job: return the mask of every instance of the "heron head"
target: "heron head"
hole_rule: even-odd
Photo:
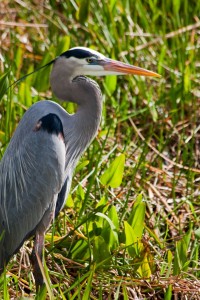
[[[69,67],[71,67],[75,76],[80,75],[104,76],[109,75],[123,75],[128,74],[146,76],[156,77],[160,77],[160,75],[152,71],[147,70],[142,68],[117,61],[106,57],[102,54],[94,50],[84,47],[76,47],[70,49],[59,56],[59,57],[63,57],[67,59]]]

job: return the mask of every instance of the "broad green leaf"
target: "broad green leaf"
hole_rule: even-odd
[[[173,3],[173,7],[175,14],[178,14],[180,9],[181,1],[179,0],[175,0],[171,3]]]
[[[109,217],[104,214],[100,212],[98,212],[97,211],[96,216],[98,216],[105,219],[109,224],[112,230],[115,230],[116,229],[113,223],[110,219]]]
[[[105,266],[109,267],[111,258],[111,255],[108,246],[103,238],[104,237],[98,236],[97,235],[94,239],[93,254],[94,261],[98,264],[98,268],[99,267],[103,265],[105,268]]]
[[[110,227],[104,227],[101,234],[105,240],[105,241],[107,244],[110,251],[112,251],[116,249],[118,247],[119,243],[118,239],[118,235],[116,231],[112,231]]]
[[[24,106],[25,102],[25,85],[26,83],[25,82],[21,82],[20,87],[19,85],[18,98],[20,103],[23,103]]]
[[[172,264],[173,260],[173,256],[171,251],[169,249],[167,253],[167,258],[168,268],[166,274],[167,279],[170,275],[171,273]]]
[[[83,161],[77,165],[75,173],[76,172],[77,173],[81,170],[86,166],[89,164],[89,160],[85,160]]]
[[[114,223],[109,216],[104,215],[106,214],[100,213],[95,214],[100,217],[102,218],[100,219],[104,219],[104,222],[102,222],[102,229],[101,236],[103,237],[109,248],[109,250],[113,250],[117,247],[119,243],[118,238],[118,231]]]
[[[107,197],[103,196],[97,204],[96,207],[98,210],[98,212],[102,212],[100,213],[105,214],[108,209],[108,201]],[[95,224],[96,223],[97,228],[101,228],[102,231],[104,220],[104,218],[100,217],[99,217],[94,220],[96,220]]]
[[[19,99],[20,103],[27,107],[29,107],[32,103],[31,89],[28,83],[26,82],[21,82],[21,83],[19,87]]]
[[[188,259],[188,252],[189,244],[191,237],[191,227],[189,230],[181,240],[176,243],[175,253],[174,262],[174,266],[173,273],[174,275],[178,275],[182,270],[185,271],[187,271],[188,265],[190,261]]]
[[[77,16],[78,19],[81,24],[85,23],[87,21],[89,13],[90,0],[82,0],[80,3],[80,5]]]
[[[56,48],[56,55],[59,55],[64,52],[68,50],[70,46],[70,36],[65,35],[67,36],[62,36],[62,38],[60,39],[58,44]]]
[[[76,195],[79,199],[84,200],[85,194],[84,190],[81,185],[79,185],[76,192]]]
[[[20,71],[22,65],[24,50],[22,47],[18,47],[15,58],[15,62],[18,72]]]
[[[141,273],[143,274],[141,274],[143,278],[150,278],[150,277],[152,274],[148,259],[148,253],[146,252],[142,261],[141,266]]]
[[[117,1],[115,0],[111,0],[107,3],[109,3],[110,9],[112,12],[114,7],[115,6]]]
[[[169,249],[167,253],[167,258],[168,264],[171,264],[172,262],[173,256],[171,251]]]
[[[191,226],[187,233],[184,235],[183,239],[186,245],[187,251],[188,252],[189,245],[191,240],[192,228],[192,226]],[[186,254],[187,256],[187,253]]]
[[[125,221],[124,224],[125,228],[126,242],[126,246],[128,246],[134,244],[136,241],[135,234],[132,227],[129,225],[127,221]]]
[[[106,76],[105,83],[108,91],[110,95],[112,95],[116,89],[117,83],[117,76],[113,76],[115,75],[111,76]]]
[[[90,256],[88,245],[88,244],[85,240],[81,239],[77,241],[74,246],[71,250],[70,252],[71,254],[71,258],[73,259],[77,258],[78,259],[82,259],[84,260],[89,258]]]
[[[97,208],[102,206],[102,207],[106,205],[108,202],[108,200],[104,195],[97,204],[96,207]]]
[[[124,223],[125,235],[126,241],[125,243],[128,248],[128,252],[131,257],[135,258],[135,257],[140,255],[140,251],[142,250],[143,246],[139,239],[138,239],[137,235],[133,229],[126,220]]]
[[[24,84],[25,82],[25,87],[24,102],[21,103],[24,104],[27,108],[30,107],[33,103],[33,99],[31,89],[33,78],[32,76],[29,76],[25,79]],[[34,69],[33,65],[30,65],[28,69],[27,74],[33,73]],[[19,90],[21,86],[21,85],[23,82],[22,80],[20,85],[20,82],[19,85]]]
[[[46,91],[49,87],[50,85],[49,80],[49,76],[51,68],[52,67],[48,66],[43,69],[42,69],[35,73],[33,79],[34,77],[34,85],[38,92],[39,91]],[[51,51],[47,52],[43,59],[41,63],[38,67],[39,68],[42,66],[46,65],[48,63],[52,60]]]
[[[100,179],[100,180],[105,186],[109,186],[113,188],[115,188],[119,187],[122,181],[124,169],[125,159],[125,155],[123,154],[121,154],[114,160],[108,168],[102,175]]]
[[[100,217],[105,219],[108,223],[116,239],[117,241],[118,239],[118,237],[115,225],[113,223],[109,217],[104,214],[100,212],[96,213],[96,215]]]
[[[65,206],[69,208],[73,208],[74,206],[74,202],[72,197],[70,193],[67,198]]]
[[[112,205],[108,213],[108,216],[113,223],[116,229],[119,230],[119,221],[117,211],[115,206],[113,205]]]
[[[128,222],[131,226],[134,231],[134,234],[138,237],[136,238],[141,239],[142,237],[143,232],[144,228],[144,222],[146,206],[144,202],[143,201],[141,193],[137,198],[129,217]]]

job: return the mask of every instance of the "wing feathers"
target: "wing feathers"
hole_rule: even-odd
[[[38,225],[47,211],[55,210],[55,204],[57,196],[62,186],[64,179],[65,155],[65,146],[63,140],[59,138],[56,134],[51,134],[45,131],[29,131],[26,136],[22,138],[22,142],[17,149],[9,149],[5,154],[0,164],[0,235],[5,230],[5,235],[0,241],[0,269],[2,266],[3,260],[7,263],[9,259],[18,249],[29,234],[33,234]],[[48,226],[45,222],[44,226]]]

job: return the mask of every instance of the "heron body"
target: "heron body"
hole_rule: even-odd
[[[44,282],[35,256],[36,251],[41,257],[44,240],[44,235],[55,215],[59,213],[63,206],[71,185],[73,171],[80,157],[96,135],[101,120],[102,104],[102,98],[100,89],[96,82],[84,75],[98,75],[102,76],[112,74],[120,75],[133,74],[148,76],[160,76],[150,71],[109,59],[97,52],[87,48],[78,47],[68,50],[51,62],[53,66],[50,78],[51,87],[55,95],[60,99],[78,104],[77,112],[71,116],[61,106],[51,101],[42,101],[32,105],[22,118],[12,138],[0,164],[0,274],[12,256],[30,236],[35,235],[35,243],[33,253],[34,274],[36,279],[36,285],[39,286]]]

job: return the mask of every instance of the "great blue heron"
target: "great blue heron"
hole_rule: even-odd
[[[160,77],[157,73],[107,58],[98,52],[85,47],[76,47],[67,51],[46,65],[53,65],[50,81],[53,92],[60,100],[73,102],[78,104],[77,112],[71,116],[60,105],[51,101],[44,101],[38,102],[31,106],[20,122],[0,163],[0,275],[10,259],[30,236],[36,236],[32,256],[36,287],[43,285],[43,278],[37,261],[36,252],[42,260],[42,252],[44,241],[44,235],[54,217],[58,215],[64,204],[70,189],[73,171],[80,156],[85,150],[96,135],[100,122],[102,110],[102,100],[101,91],[97,83],[83,75],[92,75],[101,76],[114,74],[118,75],[131,74]]]

